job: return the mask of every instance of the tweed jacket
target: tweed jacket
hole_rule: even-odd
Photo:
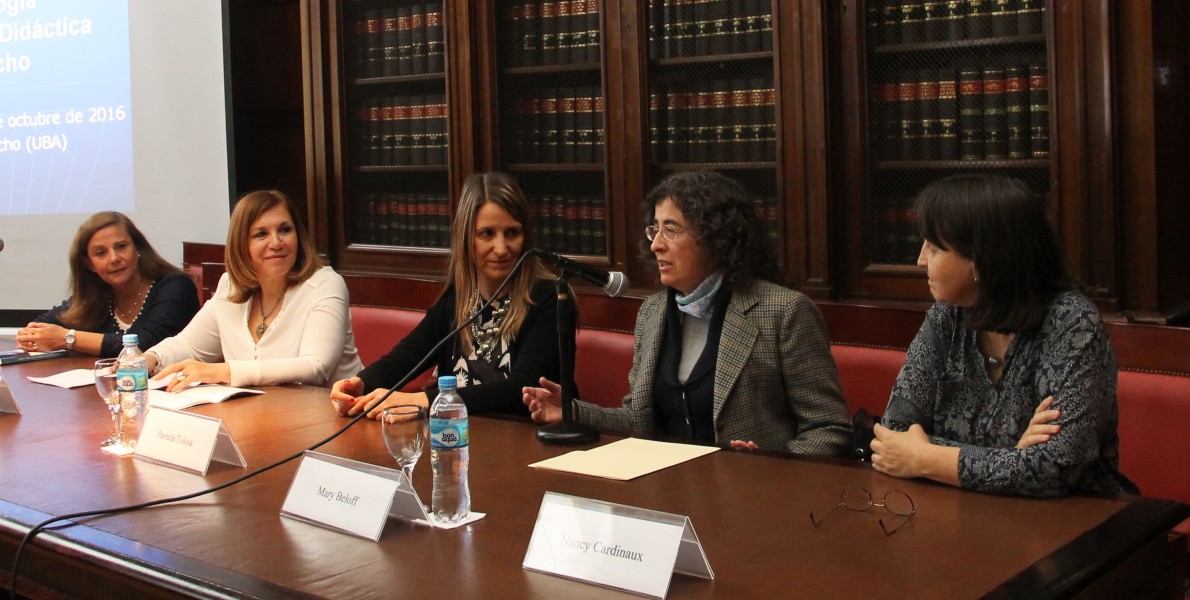
[[[759,281],[734,290],[724,318],[716,362],[713,410],[716,444],[725,445],[734,440],[753,441],[762,449],[779,450],[801,455],[840,456],[849,448],[851,427],[822,317],[812,300],[800,293],[768,282]],[[577,420],[600,428],[637,433],[654,432],[653,383],[662,343],[667,304],[665,291],[648,297],[639,310],[635,328],[633,365],[629,374],[630,391],[619,408],[606,408],[578,400],[575,405]]]

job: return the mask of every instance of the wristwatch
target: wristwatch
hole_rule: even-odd
[[[71,351],[76,340],[76,330],[71,329],[66,332],[65,339],[66,349]]]

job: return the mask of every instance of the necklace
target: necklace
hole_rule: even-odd
[[[283,294],[273,306],[273,308],[266,312],[264,309],[263,291],[259,296],[260,301],[259,303],[261,320],[255,331],[258,338],[263,336],[268,327],[266,321],[280,305],[284,298]]]
[[[131,327],[143,310],[144,302],[147,298],[147,292],[155,282],[155,280],[147,282],[143,281],[135,296],[135,305],[136,312],[128,311],[130,316],[126,316],[125,312],[119,309],[117,305],[117,301],[114,292],[109,308],[110,313],[119,328],[121,322],[127,323]]]
[[[994,356],[986,356],[985,361],[986,365],[991,368],[996,368],[1000,367],[1003,363],[1003,358],[998,357]]]
[[[506,297],[493,300],[490,306],[492,310],[491,318],[481,324],[474,321],[470,324],[476,356],[490,363],[494,352],[499,344],[502,326],[507,314],[510,297]],[[483,304],[477,288],[473,295],[472,305],[477,309]]]

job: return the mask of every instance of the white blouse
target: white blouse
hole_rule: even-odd
[[[187,359],[209,362],[226,361],[230,368],[230,386],[244,386],[301,383],[321,386],[335,380],[352,377],[362,369],[351,326],[347,289],[343,278],[330,267],[323,267],[304,282],[288,289],[281,309],[258,342],[253,339],[248,325],[251,302],[235,303],[229,299],[232,287],[228,274],[222,276],[213,297],[205,303],[187,326],[177,335],[164,340],[148,351],[158,357],[159,366],[164,366]]]

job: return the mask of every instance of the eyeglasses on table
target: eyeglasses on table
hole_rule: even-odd
[[[854,512],[864,512],[876,507],[882,507],[894,515],[903,518],[895,527],[889,529],[883,517],[879,519],[880,526],[886,535],[891,535],[912,518],[916,513],[915,505],[912,499],[905,493],[895,489],[887,491],[879,502],[874,502],[872,494],[866,489],[854,486],[850,486],[843,489],[840,495],[840,502],[820,519],[816,519],[813,512],[809,513],[811,522],[816,528],[822,524],[830,514],[842,509]]]

